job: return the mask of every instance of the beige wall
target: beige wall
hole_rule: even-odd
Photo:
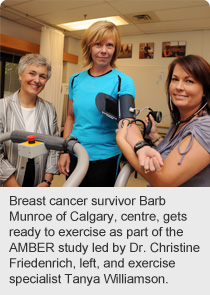
[[[37,44],[40,44],[40,37],[41,33],[38,31],[13,22],[6,19],[0,17],[0,33],[6,35],[20,39]]]
[[[195,54],[203,56],[210,63],[210,30],[206,31],[195,31],[185,32],[165,33],[159,34],[139,35],[124,37],[122,37],[122,44],[127,43],[132,43],[133,47],[132,58],[122,59],[118,59],[117,65],[119,70],[120,70],[132,77],[134,81],[136,89],[136,106],[140,108],[140,109],[146,106],[150,107],[155,110],[159,110],[163,112],[163,119],[161,123],[164,125],[170,125],[170,118],[166,101],[165,88],[165,82],[169,64],[174,58],[162,58],[162,42],[171,41],[186,41],[186,54]],[[154,59],[139,59],[139,43],[154,42]],[[144,114],[146,116],[146,110]]]
[[[70,76],[73,74],[83,70],[81,57],[80,40],[75,39],[70,37],[66,37],[68,38],[65,38],[64,47],[64,51],[69,53],[74,54],[79,56],[78,63],[79,64],[75,64],[64,62],[64,68],[63,79],[63,83],[68,83],[69,81]]]

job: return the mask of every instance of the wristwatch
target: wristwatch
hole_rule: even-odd
[[[134,146],[134,151],[135,153],[140,149],[145,146],[149,146],[149,144],[145,141],[144,140],[137,142]]]
[[[50,186],[51,186],[51,182],[45,179],[42,181],[45,182]]]

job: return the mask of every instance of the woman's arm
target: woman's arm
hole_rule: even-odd
[[[147,167],[147,163],[149,163],[149,167],[151,171],[160,171],[163,165],[162,157],[160,155],[157,151],[152,148],[148,146],[144,146],[146,147],[143,147],[137,152],[137,156],[140,167],[144,167],[146,163],[146,167]],[[120,134],[125,138],[127,142],[131,147],[134,152],[134,147],[137,142],[142,141],[144,140],[140,131],[137,125],[135,124],[131,124],[131,127],[127,128],[128,121],[125,121],[124,126],[125,127],[121,128],[121,121],[119,124],[119,128],[117,131],[117,137],[119,141]],[[151,161],[148,160],[151,159]]]
[[[178,144],[165,159],[164,166],[160,172],[150,172],[145,175],[145,168],[147,171],[148,166],[140,167],[137,157],[132,148],[128,143],[124,135],[119,133],[117,136],[117,142],[124,155],[137,172],[141,174],[151,185],[155,187],[159,186],[162,187],[166,186],[170,187],[170,186],[174,187],[179,186],[184,183],[191,178],[201,171],[210,164],[210,155],[199,143],[194,137],[193,142],[191,147],[189,151],[185,155],[181,165],[177,164],[180,160],[181,156],[178,151]],[[181,151],[185,151],[188,145],[191,136],[186,136],[182,141],[179,147]],[[144,164],[147,165],[147,163]]]
[[[44,180],[47,180],[42,182],[41,183],[36,186],[38,187],[50,187],[51,183],[53,179],[53,177],[54,175],[50,173],[45,173],[44,178]]]
[[[146,126],[148,126],[149,119],[150,119],[150,120],[152,124],[150,132],[148,135],[148,136],[150,139],[153,145],[158,146],[158,145],[163,139],[163,137],[159,134],[157,129],[157,125],[152,115],[150,114],[149,113],[149,118],[148,117],[145,118],[145,122],[144,120]]]
[[[4,183],[4,186],[7,187],[20,187],[16,180],[15,176],[14,175],[13,173]]]
[[[72,131],[74,122],[73,105],[73,101],[69,99],[68,109],[67,116],[64,126],[64,130],[63,135],[64,138],[68,137]],[[68,153],[64,153],[66,154],[61,154],[58,162],[59,172],[67,176],[69,175],[70,157]]]

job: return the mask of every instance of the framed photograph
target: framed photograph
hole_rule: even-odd
[[[118,58],[131,58],[132,56],[132,44],[121,44],[121,47],[120,52]]]
[[[172,57],[185,56],[186,48],[186,42],[184,41],[175,41],[171,42],[162,42],[162,57],[166,58],[168,57]]]
[[[154,57],[154,43],[140,43],[139,52],[139,59],[153,59]]]

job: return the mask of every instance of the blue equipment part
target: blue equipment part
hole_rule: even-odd
[[[130,111],[130,109],[135,108],[134,99],[132,95],[130,95],[126,94],[119,97],[118,102],[118,121],[119,121],[125,118],[130,118],[135,119],[135,113]]]

